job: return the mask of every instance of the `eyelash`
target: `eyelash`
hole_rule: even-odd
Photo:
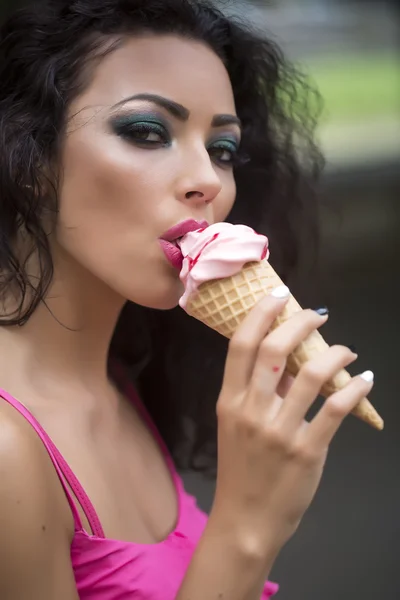
[[[158,123],[141,121],[133,123],[117,125],[116,130],[117,134],[124,139],[142,146],[152,147],[161,145],[164,147],[170,146],[170,137],[166,128]],[[155,134],[164,140],[162,142],[137,139],[137,134]]]
[[[165,126],[157,122],[145,121],[140,122],[115,124],[115,128],[117,135],[129,142],[149,149],[159,147],[169,147],[171,143],[170,135]],[[216,158],[214,153],[214,162],[223,168],[233,168],[241,166],[249,161],[248,157],[240,152],[233,141],[227,140],[218,140],[214,146],[209,146],[208,150],[212,159],[214,151],[230,152],[231,159],[227,161]],[[161,141],[137,139],[137,134],[154,134],[160,137]]]
[[[213,157],[212,151],[216,151],[229,152],[231,156],[231,159],[227,161],[219,160],[214,161],[223,167],[235,168],[247,163],[249,158],[243,153],[239,149],[234,142],[227,141],[223,140],[219,140],[214,147],[210,146],[208,150],[211,157]]]

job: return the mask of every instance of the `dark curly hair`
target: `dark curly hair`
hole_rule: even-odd
[[[322,158],[313,140],[319,101],[306,79],[287,61],[278,47],[241,20],[227,17],[208,0],[44,0],[33,7],[19,10],[2,25],[0,32],[0,294],[3,308],[0,324],[4,326],[24,325],[45,297],[53,276],[52,258],[43,219],[44,214],[56,222],[58,209],[57,192],[60,173],[59,151],[66,126],[67,109],[71,102],[90,82],[91,67],[128,37],[145,32],[177,35],[204,42],[222,59],[231,79],[238,114],[244,126],[242,148],[251,160],[236,169],[237,199],[229,221],[250,225],[270,238],[272,262],[285,281],[295,269],[303,257],[304,241],[317,241],[317,200],[314,183],[321,169]],[[179,465],[203,469],[212,468],[215,449],[215,405],[221,384],[227,348],[226,340],[189,317],[179,309],[163,312],[149,309],[128,302],[122,311],[110,348],[110,364],[115,359],[121,363],[138,388],[145,403]],[[22,261],[15,249],[21,232],[30,243],[29,256]],[[27,261],[33,253],[39,258],[39,277],[33,282],[27,271]],[[18,299],[18,308],[11,313],[5,309],[10,294]]]

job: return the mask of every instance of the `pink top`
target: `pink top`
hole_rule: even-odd
[[[83,600],[126,600],[131,597],[140,600],[175,600],[196,546],[203,532],[207,519],[206,515],[197,506],[195,499],[185,492],[182,481],[176,470],[171,457],[160,435],[133,387],[130,386],[127,392],[158,442],[164,454],[176,487],[179,509],[178,523],[174,531],[162,542],[149,545],[123,542],[105,538],[101,524],[92,504],[74,474],[49,437],[35,418],[25,407],[8,393],[0,389],[0,396],[11,405],[29,422],[44,444],[53,463],[70,505],[74,520],[75,531],[71,547],[71,559],[79,597]],[[70,485],[84,512],[92,529],[93,536],[84,530],[77,508],[66,483]],[[276,593],[279,585],[267,582],[261,600],[266,600]]]

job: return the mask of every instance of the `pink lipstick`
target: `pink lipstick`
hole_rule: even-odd
[[[209,223],[206,221],[199,222],[193,219],[189,219],[174,226],[162,235],[159,241],[162,249],[167,259],[174,268],[181,270],[183,262],[183,256],[180,249],[176,244],[176,240],[191,232],[208,227]]]

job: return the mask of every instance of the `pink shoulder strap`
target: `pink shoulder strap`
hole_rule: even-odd
[[[40,438],[48,453],[60,480],[69,503],[74,519],[75,531],[84,529],[77,508],[69,489],[68,484],[70,486],[79,502],[87,518],[94,535],[98,537],[104,538],[104,533],[96,512],[93,506],[80,483],[63,457],[41,425],[27,408],[17,400],[5,391],[0,389],[0,396],[20,413],[30,424]]]

